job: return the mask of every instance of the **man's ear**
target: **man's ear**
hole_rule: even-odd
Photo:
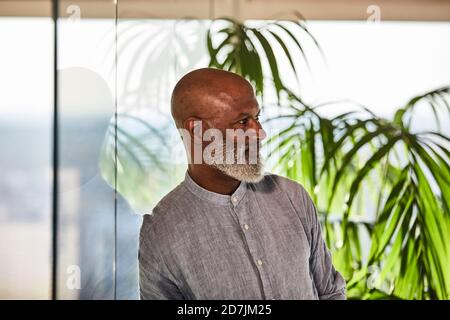
[[[202,141],[203,130],[202,125],[202,120],[198,118],[194,117],[188,117],[184,122],[184,127],[189,133],[189,134],[192,138],[199,139],[196,141]]]

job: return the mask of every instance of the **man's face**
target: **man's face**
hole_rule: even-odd
[[[260,153],[261,141],[267,136],[259,123],[260,108],[250,85],[233,92],[233,94],[221,93],[214,102],[216,113],[212,116],[208,122],[210,128],[214,128],[218,130],[222,133],[222,141],[213,141],[217,145],[219,143],[223,144],[221,150],[216,148],[211,153],[205,152],[204,156],[210,165],[216,168],[229,176],[241,181],[252,182],[257,182],[263,178],[263,164]],[[215,159],[207,158],[210,154],[215,155],[215,151],[222,152],[223,156]]]

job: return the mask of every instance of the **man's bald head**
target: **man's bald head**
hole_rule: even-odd
[[[178,128],[182,128],[186,119],[193,117],[203,119],[212,120],[219,115],[229,111],[235,101],[243,98],[254,97],[253,89],[250,83],[239,75],[229,72],[221,70],[209,68],[203,68],[192,71],[181,78],[173,90],[171,102],[171,113]]]
[[[252,86],[247,80],[233,73],[215,69],[204,68],[193,71],[185,75],[176,85],[172,95],[171,111],[186,148],[189,164],[189,170],[197,174],[197,178],[207,176],[211,179],[231,179],[240,181],[257,182],[263,178],[263,164],[259,153],[261,140],[266,136],[259,121],[260,108]]]

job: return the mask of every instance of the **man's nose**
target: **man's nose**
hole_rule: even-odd
[[[260,140],[264,140],[267,136],[267,135],[265,131],[262,127],[261,125],[260,128],[257,132],[258,132],[258,139]]]
[[[262,127],[259,121],[255,120],[253,121],[252,122],[252,129],[255,130],[256,134],[256,136],[258,139],[259,140],[264,140],[267,136],[267,135],[265,131]]]

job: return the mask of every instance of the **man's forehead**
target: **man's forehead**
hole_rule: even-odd
[[[217,96],[218,99],[226,103],[231,104],[238,98],[234,97],[230,94],[226,92],[219,92],[219,94]]]
[[[227,109],[227,111],[239,113],[242,112],[246,112],[252,109],[259,107],[256,98],[253,94],[238,95],[232,94],[225,92],[219,92],[219,93],[210,97],[210,101],[214,103],[217,107],[223,107],[223,109]]]

